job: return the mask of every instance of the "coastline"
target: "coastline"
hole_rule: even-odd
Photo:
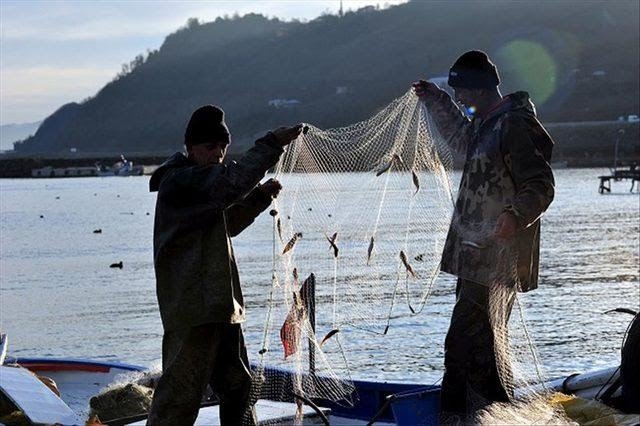
[[[563,168],[575,168],[612,167],[616,162],[616,151],[618,165],[640,164],[640,122],[611,121],[566,122],[560,123],[548,122],[543,124],[555,141],[553,162]],[[135,164],[149,168],[158,165],[175,152],[182,150],[180,145],[173,150],[166,150],[154,152],[124,151],[84,152],[51,152],[31,153],[11,151],[0,153],[0,178],[32,178],[32,170],[47,167],[57,168],[78,167],[94,167],[96,162],[111,164],[117,162],[122,153]],[[252,140],[239,140],[234,143],[233,149],[228,156],[229,161],[239,158],[242,152],[251,145]],[[455,160],[454,169],[461,169],[462,158]]]

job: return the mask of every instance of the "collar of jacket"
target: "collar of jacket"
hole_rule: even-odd
[[[530,99],[528,92],[524,91],[519,91],[505,96],[503,101],[494,110],[490,111],[486,118],[482,119],[478,118],[474,118],[474,121],[479,120],[478,130],[494,119],[509,112],[513,112],[520,114],[536,116],[536,110],[534,105]]]
[[[184,155],[184,154],[180,152],[176,152],[163,163],[152,175],[149,182],[150,192],[154,192],[158,191],[161,182],[164,175],[169,169],[177,167],[183,167],[195,164]]]

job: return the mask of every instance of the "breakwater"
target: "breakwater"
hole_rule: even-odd
[[[587,122],[543,123],[555,142],[553,162],[561,162],[569,167],[608,167],[614,164],[617,150],[618,160],[621,164],[640,163],[640,123],[623,121],[593,121]],[[0,178],[18,178],[31,177],[31,170],[49,166],[55,168],[78,167],[92,167],[97,161],[108,166],[120,160],[120,153],[49,153],[35,154],[10,152],[0,155]],[[173,151],[171,152],[139,153],[133,152],[123,154],[136,165],[147,166],[160,165]],[[238,143],[236,150],[228,156],[229,160],[237,156],[248,144]]]
[[[119,155],[108,155],[98,158],[52,158],[44,157],[23,158],[7,156],[0,157],[0,178],[17,178],[32,177],[32,170],[47,167],[57,169],[95,167],[96,161],[106,165],[113,164],[120,160]],[[149,166],[161,164],[167,157],[148,156],[150,157],[126,157],[136,165]]]

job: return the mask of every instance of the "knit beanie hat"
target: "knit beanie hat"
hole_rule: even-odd
[[[229,141],[229,131],[224,119],[224,111],[219,107],[212,105],[205,105],[194,111],[186,128],[185,135],[185,145],[188,147],[199,144],[212,142],[218,140],[224,140]]]
[[[449,86],[473,89],[492,88],[498,86],[500,81],[496,67],[490,60],[485,52],[474,50],[465,53],[459,57],[450,69],[448,80]]]

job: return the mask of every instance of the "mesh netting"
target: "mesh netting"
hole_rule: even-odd
[[[429,113],[413,92],[409,91],[367,120],[342,128],[323,130],[312,126],[289,147],[276,167],[276,177],[284,187],[273,206],[273,275],[254,389],[262,398],[281,398],[294,395],[352,404],[356,397],[349,367],[349,356],[357,345],[349,345],[370,333],[385,337],[397,319],[420,314],[432,295],[439,270],[443,247],[453,212],[452,155],[436,128]],[[507,245],[495,247],[496,275],[489,285],[489,315],[496,351],[497,367],[503,387],[522,401],[543,396],[544,388],[530,386],[543,380],[525,325],[515,286],[505,284],[515,282],[515,251]],[[495,222],[458,230],[474,249],[481,249],[493,232]],[[488,404],[481,396],[470,393],[468,405],[476,411]],[[491,412],[484,411],[484,417],[496,422],[499,406],[494,404]],[[539,412],[554,413],[554,409],[543,410],[539,408],[530,413],[539,420],[548,420]],[[288,380],[281,379],[279,368],[293,373]],[[395,361],[402,361],[402,348],[395,348]],[[412,364],[395,366],[411,374]]]
[[[558,404],[550,404],[550,393],[541,383],[545,382],[517,291],[517,249],[492,238],[496,223],[470,223],[453,220],[452,155],[424,105],[411,90],[365,121],[337,129],[324,130],[311,126],[284,153],[274,172],[283,187],[270,213],[273,220],[271,260],[261,259],[253,266],[261,271],[270,268],[272,279],[266,305],[262,339],[257,355],[252,391],[253,402],[262,399],[296,402],[298,408],[289,413],[302,422],[302,403],[329,401],[351,407],[359,398],[351,378],[350,357],[358,358],[358,372],[366,374],[363,358],[377,369],[382,364],[374,358],[382,356],[384,367],[411,380],[412,372],[420,368],[415,356],[404,356],[410,347],[424,352],[425,358],[441,358],[442,342],[423,343],[425,336],[408,331],[408,323],[427,324],[412,330],[438,327],[437,335],[444,332],[445,324],[433,320],[443,303],[429,303],[433,296],[441,297],[452,289],[437,289],[437,285],[452,282],[438,279],[444,244],[451,225],[463,242],[452,257],[463,263],[472,258],[475,250],[484,250],[484,259],[491,259],[484,284],[459,287],[458,302],[468,296],[468,304],[481,306],[458,315],[455,307],[450,326],[462,316],[465,326],[450,346],[457,350],[468,348],[472,358],[496,373],[487,379],[482,371],[466,372],[475,376],[477,386],[466,389],[464,406],[467,418],[442,416],[443,423],[461,421],[486,424],[559,424],[570,423]],[[153,388],[154,381],[147,377],[136,383]],[[489,364],[484,351],[491,347]]]

